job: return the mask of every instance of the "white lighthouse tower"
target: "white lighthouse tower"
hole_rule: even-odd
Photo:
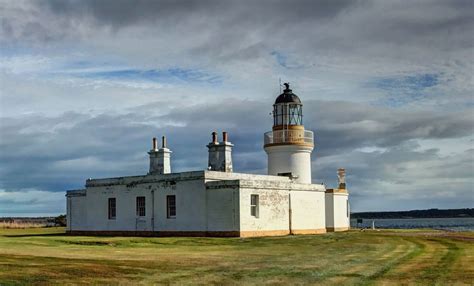
[[[289,83],[285,83],[285,90],[277,98],[273,107],[273,116],[274,122],[272,131],[264,133],[264,149],[268,156],[268,175],[274,175],[289,176],[299,183],[304,183],[311,184],[311,154],[314,147],[314,139],[313,132],[305,130],[303,124],[302,104],[298,96],[294,94],[289,87]]]

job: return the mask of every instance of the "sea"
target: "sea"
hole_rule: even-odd
[[[416,218],[394,219],[362,219],[362,223],[357,224],[357,219],[351,219],[351,228],[372,228],[372,222],[374,222],[375,228],[409,229],[418,228],[427,228],[443,230],[456,231],[474,231],[474,218],[468,217],[470,218]]]

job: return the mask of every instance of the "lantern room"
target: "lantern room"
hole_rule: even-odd
[[[297,125],[303,125],[302,103],[297,95],[293,93],[289,87],[289,83],[284,83],[285,89],[282,94],[278,96],[273,107],[274,128],[279,127],[278,129],[282,128],[286,126]]]

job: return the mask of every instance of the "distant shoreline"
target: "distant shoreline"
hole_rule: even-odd
[[[428,218],[474,218],[474,208],[465,208],[463,209],[435,209],[419,210],[401,211],[367,212],[363,212],[351,213],[351,218],[354,219],[405,219]]]

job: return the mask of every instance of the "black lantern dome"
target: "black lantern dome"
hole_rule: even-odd
[[[285,87],[285,89],[282,94],[279,95],[275,101],[275,104],[284,103],[290,103],[301,104],[301,101],[297,95],[293,93],[291,89],[289,87],[289,83],[284,83]]]
[[[302,105],[301,101],[297,95],[293,93],[289,87],[289,83],[284,83],[285,89],[282,94],[279,95],[275,101],[273,113],[274,121],[274,127],[281,128],[285,128],[289,126],[302,126],[303,124]]]

